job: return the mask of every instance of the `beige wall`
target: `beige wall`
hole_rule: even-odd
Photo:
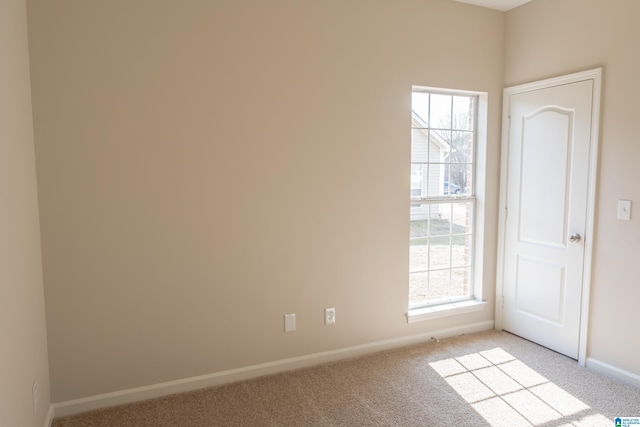
[[[29,61],[27,33],[26,0],[0,0],[0,415],[0,424],[8,426],[43,426],[50,402],[47,350],[39,227],[29,71]],[[38,382],[38,410],[34,412],[32,404],[32,384]]]
[[[640,374],[640,341],[638,337],[638,302],[640,298],[640,285],[637,268],[640,251],[640,169],[637,164],[640,157],[640,138],[638,134],[638,123],[640,91],[640,44],[640,30],[637,19],[640,14],[640,3],[636,0],[536,0],[506,14],[505,85],[511,85],[600,66],[604,67],[598,190],[595,244],[589,326],[588,356],[636,374]],[[631,199],[635,203],[631,221],[616,220],[617,199]]]
[[[407,325],[410,104],[411,84],[489,92],[486,217],[497,218],[500,115],[503,54],[503,13],[443,0],[214,1],[124,0],[89,2],[83,0],[35,1],[28,3],[37,161],[53,400],[56,402],[493,319],[496,220],[486,221],[484,295],[491,303],[485,312]],[[296,312],[298,332],[283,334],[283,314]],[[323,325],[323,307],[336,306],[338,323],[330,328]]]

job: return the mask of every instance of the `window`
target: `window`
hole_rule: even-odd
[[[476,131],[478,96],[474,94],[450,92],[414,87],[412,92],[411,131],[410,243],[409,300],[409,309],[415,309],[468,300],[473,297],[474,261],[474,222],[476,207],[475,179]]]

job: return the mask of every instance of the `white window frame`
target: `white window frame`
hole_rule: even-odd
[[[485,207],[486,165],[487,137],[488,102],[488,93],[482,92],[436,88],[424,86],[412,86],[412,92],[421,91],[437,94],[476,96],[474,131],[473,168],[472,192],[470,196],[460,197],[453,196],[444,198],[426,198],[422,201],[410,200],[411,203],[437,203],[438,201],[455,202],[455,200],[470,201],[474,206],[472,230],[472,247],[470,297],[437,305],[428,305],[409,308],[407,314],[408,323],[484,310],[487,304],[483,296],[485,292],[483,288],[483,260],[484,238]],[[409,293],[409,286],[407,280],[407,297]]]

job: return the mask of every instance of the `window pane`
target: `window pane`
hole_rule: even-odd
[[[447,183],[448,194],[453,195],[458,195],[463,194],[464,190],[463,186],[461,185],[464,180],[465,165],[458,164],[454,164],[448,165],[447,173],[446,175],[447,179],[446,183]]]
[[[426,196],[425,189],[427,185],[426,178],[427,178],[428,164],[412,164],[411,169],[411,198],[418,198]]]
[[[429,270],[444,268],[449,268],[451,265],[451,237],[447,236],[448,237],[435,237],[431,238],[429,244]]]
[[[474,129],[475,109],[475,97],[463,96],[453,96],[453,113],[452,128],[459,130],[467,130],[471,131]]]
[[[451,254],[451,267],[463,267],[470,266],[471,262],[471,236],[466,235],[461,235],[452,237]]]
[[[428,238],[415,238],[417,239],[412,239],[410,247],[410,272],[413,273],[426,271],[428,268],[429,244]]]
[[[431,205],[430,216],[431,220],[430,227],[430,236],[441,236],[445,235],[447,236],[451,234],[452,203],[439,203]]]
[[[410,238],[410,272],[426,271],[428,267],[429,233],[429,223],[428,219],[429,205],[421,204],[417,204],[412,210],[416,211],[415,216],[411,219]]]
[[[411,161],[414,163],[427,163],[429,160],[429,131],[425,129],[419,129],[415,128],[412,129],[411,150]]]
[[[412,204],[411,210],[410,225],[410,238],[419,237],[429,237],[429,228],[430,206],[429,204]]]
[[[451,133],[450,146],[450,153],[449,155],[450,163],[471,163],[473,159],[473,133],[464,131],[455,131]]]
[[[454,235],[471,234],[472,230],[473,218],[472,211],[473,213],[473,206],[472,202],[452,203],[452,225],[451,227],[453,236]]]
[[[451,119],[452,95],[432,94],[430,104],[430,116],[429,123],[432,128],[451,129]]]
[[[473,164],[457,164],[452,166],[452,170],[457,174],[455,179],[460,179],[461,194],[466,195],[474,195],[473,190]]]
[[[437,148],[442,152],[442,160],[447,161],[449,150],[451,143],[451,130],[447,129],[437,129],[432,130],[431,137],[432,135],[432,143],[436,144]]]
[[[429,100],[430,96],[429,93],[421,92],[413,92],[412,97],[412,111],[423,121],[427,124],[429,117]]]
[[[471,295],[471,270],[468,266],[467,268],[456,268],[451,270],[451,292],[452,298],[457,298],[467,297]]]
[[[410,275],[410,286],[409,305],[412,307],[424,304],[427,302],[428,282],[428,273],[415,273]]]
[[[443,179],[445,167],[445,165],[441,163],[430,163],[428,173],[427,180],[427,184],[425,196],[430,197],[438,197],[443,195],[444,187],[444,183]]]
[[[450,283],[450,269],[445,270],[433,271],[429,272],[429,282],[427,299],[429,303],[441,301],[449,299]]]

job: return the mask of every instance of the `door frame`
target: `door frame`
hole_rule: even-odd
[[[497,257],[495,329],[503,330],[503,314],[504,262],[505,258],[508,173],[510,118],[510,99],[512,95],[588,80],[593,80],[593,92],[587,190],[587,206],[584,242],[585,249],[584,256],[581,310],[580,317],[578,363],[582,366],[586,366],[586,360],[591,279],[593,247],[594,237],[598,154],[599,150],[599,127],[602,81],[602,67],[589,70],[519,85],[505,88],[503,94],[501,153],[498,249]]]

